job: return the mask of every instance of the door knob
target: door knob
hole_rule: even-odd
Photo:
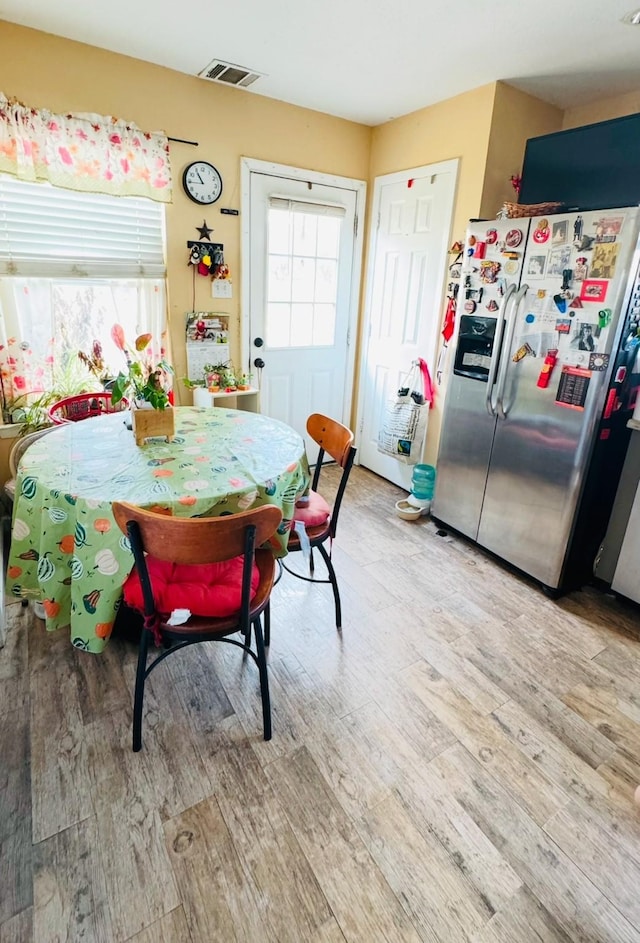
[[[265,363],[263,359],[259,357],[257,357],[256,359],[255,357],[253,364],[256,368],[261,369],[265,366]]]
[[[264,342],[262,338],[257,336],[254,340],[254,345],[259,348],[259,347],[263,346]]]

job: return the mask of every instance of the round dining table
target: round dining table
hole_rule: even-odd
[[[296,501],[309,490],[310,476],[303,438],[287,425],[258,413],[221,408],[176,407],[174,440],[152,439],[138,447],[122,412],[61,425],[34,443],[22,456],[17,476],[6,590],[12,596],[42,600],[48,630],[69,626],[73,645],[89,652],[102,652],[111,633],[122,596],[122,586],[134,563],[128,539],[115,524],[111,502],[124,501],[162,513],[185,517],[208,517],[234,513],[270,503],[281,508],[283,519],[272,543],[275,556],[284,556]]]

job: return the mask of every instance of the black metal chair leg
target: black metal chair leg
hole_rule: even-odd
[[[264,643],[267,648],[270,646],[270,602],[267,602],[266,606],[264,610]]]
[[[245,647],[247,650],[250,649],[251,643],[251,624],[249,623],[245,632],[242,633]],[[245,654],[246,657],[246,650]]]
[[[253,620],[256,642],[256,647],[257,661],[259,670],[262,705],[263,717],[263,734],[265,742],[270,740],[272,735],[270,697],[265,648],[260,619]]]
[[[133,728],[133,752],[140,752],[142,745],[142,719],[146,666],[149,641],[149,632],[143,628],[140,639],[137,668],[134,701]]]
[[[336,620],[336,627],[339,631],[342,628],[341,623],[341,603],[335,571],[330,557],[323,544],[319,544],[318,548],[325,562],[333,592],[335,604]]]

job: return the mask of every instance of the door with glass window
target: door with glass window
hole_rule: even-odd
[[[250,186],[250,263],[249,303],[250,367],[261,388],[261,412],[285,422],[304,435],[308,415],[318,411],[348,423],[353,381],[353,359],[350,347],[350,324],[357,305],[353,280],[356,191],[252,172]],[[315,460],[317,449],[307,441],[310,462]]]

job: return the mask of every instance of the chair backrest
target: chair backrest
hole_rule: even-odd
[[[144,554],[148,553],[159,560],[188,565],[217,563],[244,555],[242,598],[243,620],[248,612],[250,582],[254,552],[274,534],[282,518],[281,510],[273,505],[265,505],[253,510],[212,518],[179,518],[156,513],[122,502],[115,502],[112,506],[115,519],[121,530],[129,537],[143,591],[147,615],[152,615],[155,606]]]
[[[51,405],[48,411],[49,417],[54,424],[63,424],[67,422],[76,422],[99,415],[122,411],[129,408],[129,402],[124,398],[114,405],[111,400],[111,393],[103,391],[79,394],[62,399]]]
[[[307,432],[319,447],[319,451],[312,482],[312,490],[317,491],[325,452],[342,468],[342,475],[333,505],[331,516],[331,535],[335,536],[339,511],[356,452],[354,445],[354,434],[346,425],[316,412],[307,419]]]
[[[18,438],[10,450],[9,459],[10,478],[15,478],[17,474],[17,469],[22,456],[33,443],[44,435],[52,431],[52,427],[47,427],[32,432]]]
[[[280,509],[273,505],[265,505],[255,509],[219,517],[201,518],[180,518],[157,513],[123,502],[115,502],[112,507],[116,522],[124,534],[128,533],[127,523],[133,521],[138,525],[145,551],[160,560],[189,565],[225,561],[243,553],[245,545],[245,532],[248,526],[255,526],[255,544],[258,548],[275,533],[282,516]]]

